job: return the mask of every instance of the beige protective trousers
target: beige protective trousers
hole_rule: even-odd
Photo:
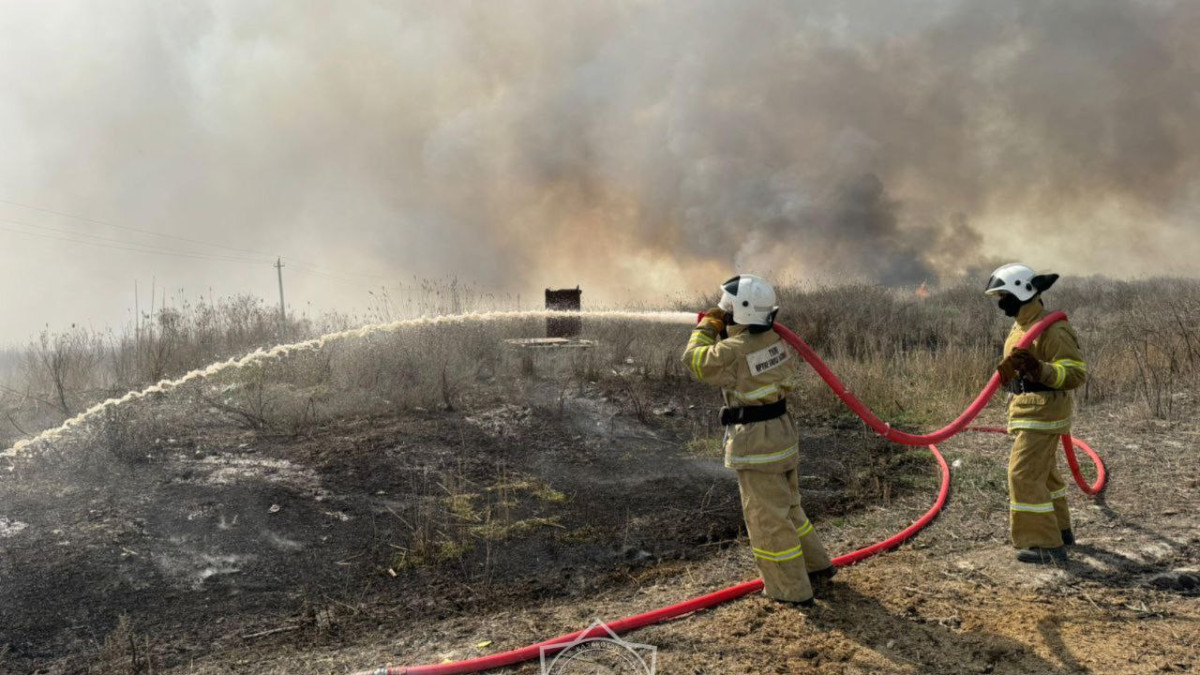
[[[1058,446],[1060,442],[1060,434],[1025,430],[1014,430],[1014,442],[1009,463],[1008,477],[1010,497],[1010,527],[1013,546],[1021,550],[1034,547],[1055,548],[1063,545],[1061,531],[1072,528],[1066,498],[1066,486],[1057,466]]]
[[[742,469],[737,472],[744,517],[756,563],[765,585],[765,594],[774,599],[792,602],[806,601],[814,596],[807,572],[823,570],[831,566],[827,552],[801,507],[797,472],[795,468],[782,472],[766,472]]]

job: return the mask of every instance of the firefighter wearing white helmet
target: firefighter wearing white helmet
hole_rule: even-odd
[[[725,466],[737,471],[744,516],[755,560],[764,581],[766,595],[777,600],[809,606],[814,598],[810,577],[829,579],[836,573],[818,534],[802,509],[798,486],[798,433],[786,409],[786,394],[798,378],[799,361],[771,328],[778,310],[774,289],[761,277],[745,274],[731,278],[722,285],[719,306],[709,310],[692,331],[682,361],[698,380],[722,388],[725,406],[720,413],[725,430]]]
[[[1002,299],[1006,296],[1012,296],[1014,303],[1010,307],[1017,307],[1028,302],[1042,291],[1048,289],[1058,277],[1058,275],[1038,275],[1032,268],[1020,263],[1010,263],[997,268],[989,279],[985,294]],[[1010,317],[1016,315],[1001,306]]]
[[[722,285],[722,297],[717,306],[733,318],[733,323],[742,325],[769,326],[773,324],[775,316],[778,310],[775,291],[769,283],[760,277],[746,274],[732,278]]]
[[[1066,559],[1065,545],[1075,544],[1066,496],[1066,485],[1057,465],[1057,449],[1061,435],[1070,433],[1073,404],[1071,390],[1083,384],[1087,375],[1087,366],[1081,354],[1077,336],[1067,322],[1056,322],[1034,341],[1028,349],[1016,349],[1016,345],[1030,328],[1047,315],[1041,296],[1058,278],[1058,274],[1038,274],[1031,268],[1018,262],[998,267],[988,281],[984,294],[997,299],[1001,310],[1015,321],[1005,342],[1004,357],[997,369],[1013,395],[1010,401],[1008,429],[1014,440],[1008,468],[1011,537],[1019,561],[1035,563],[1060,562]]]

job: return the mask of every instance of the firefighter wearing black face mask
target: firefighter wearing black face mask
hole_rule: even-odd
[[[1004,347],[1004,357],[997,369],[1013,395],[1009,405],[1008,430],[1014,441],[1009,463],[1010,523],[1012,541],[1019,561],[1038,563],[1066,560],[1064,545],[1075,544],[1066,497],[1066,486],[1057,466],[1057,449],[1060,435],[1070,433],[1073,403],[1070,391],[1085,382],[1087,371],[1076,335],[1067,322],[1056,322],[1023,350],[1015,347],[1029,329],[1047,314],[1040,295],[1059,278],[1056,274],[1039,275],[1026,265],[1015,263],[998,267],[989,280],[985,295],[997,298],[999,308],[1015,320]]]

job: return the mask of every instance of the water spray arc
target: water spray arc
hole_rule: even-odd
[[[893,429],[853,395],[812,349],[792,331],[777,323],[775,329],[805,360],[850,409],[882,437],[904,445],[928,447],[939,467],[940,484],[937,496],[931,508],[904,530],[880,542],[834,558],[834,565],[840,567],[851,565],[896,547],[928,525],[942,509],[949,494],[950,472],[944,457],[935,444],[964,431],[1006,433],[1007,429],[991,427],[969,427],[970,423],[980,414],[1000,385],[999,374],[994,374],[980,394],[960,416],[944,428],[925,435],[910,434]],[[601,627],[560,636],[515,650],[457,662],[406,667],[384,667],[354,674],[359,675],[450,675],[479,672],[511,665],[538,658],[544,648],[567,644],[581,638],[601,637]],[[679,603],[607,623],[607,627],[615,633],[622,633],[666,621],[721,604],[763,590],[763,581],[759,579],[742,583]],[[1087,495],[1095,495],[1104,488],[1107,478],[1106,469],[1100,457],[1087,444],[1063,434],[1062,441],[1075,482]],[[1026,348],[1052,324],[1067,318],[1063,312],[1056,312],[1049,315],[1029,330],[1017,346]],[[1074,451],[1075,446],[1083,449],[1096,467],[1097,479],[1089,485],[1080,470]]]
[[[687,324],[691,322],[694,314],[686,312],[655,311],[647,312],[613,311],[594,311],[584,312],[549,310],[527,310],[523,311],[505,311],[425,317],[372,325],[328,334],[314,339],[257,350],[246,355],[217,362],[189,372],[177,378],[163,380],[151,386],[100,402],[64,422],[60,426],[44,431],[32,438],[20,441],[0,453],[0,458],[11,458],[29,450],[32,446],[57,440],[73,428],[81,426],[107,410],[158,393],[162,393],[196,380],[212,376],[230,369],[238,369],[271,359],[283,357],[296,352],[317,350],[332,342],[353,338],[364,338],[376,333],[393,332],[411,328],[458,325],[506,320],[538,318],[576,318],[582,316],[607,320],[624,320]]]

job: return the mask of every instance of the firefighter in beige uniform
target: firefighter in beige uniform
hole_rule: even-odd
[[[1000,309],[1015,320],[1004,347],[1005,357],[998,368],[1003,383],[1009,386],[1013,396],[1010,402],[1008,430],[1014,439],[1009,465],[1010,517],[1011,536],[1019,561],[1037,563],[1066,561],[1065,545],[1075,544],[1066,497],[1066,484],[1057,466],[1057,451],[1061,434],[1070,434],[1073,403],[1070,391],[1085,382],[1087,371],[1075,333],[1066,321],[1056,322],[1034,341],[1028,349],[1015,349],[1016,345],[1031,327],[1047,315],[1040,295],[1059,278],[1054,274],[1039,275],[1023,264],[1014,263],[998,268],[989,280],[986,295],[998,298]]]
[[[741,275],[725,282],[720,306],[709,311],[692,332],[682,360],[697,379],[722,388],[726,406],[722,411],[722,423],[726,426],[725,465],[737,471],[744,516],[753,552],[769,598],[811,606],[814,594],[809,577],[831,578],[836,572],[821,541],[801,507],[797,475],[798,433],[786,410],[786,393],[798,375],[798,361],[771,327],[777,310],[773,288],[764,280],[752,275]]]

